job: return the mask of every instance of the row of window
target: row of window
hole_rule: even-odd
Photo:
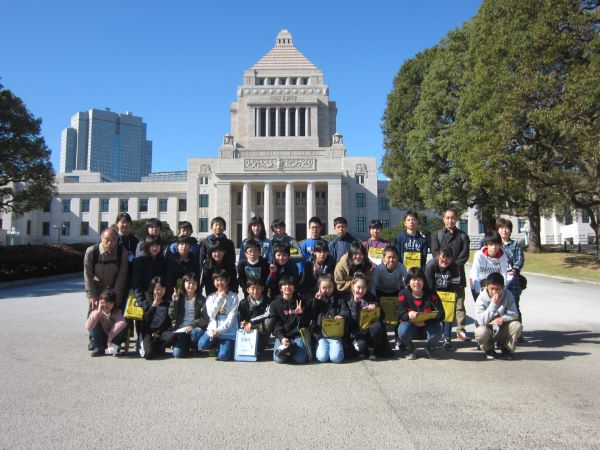
[[[80,213],[90,213],[90,199],[81,199],[80,206]],[[139,208],[139,212],[148,212],[149,198],[141,198],[138,200]],[[109,212],[109,198],[101,198],[99,208],[101,213]],[[119,199],[119,212],[127,212],[129,209],[129,199]],[[168,206],[168,199],[163,198],[159,199],[158,208],[159,212],[167,212]],[[62,199],[62,212],[67,213],[71,211],[71,199]],[[178,211],[183,212],[187,211],[187,199],[178,199]],[[50,212],[50,203],[42,210],[45,212]],[[206,206],[208,206],[208,195],[206,195]],[[202,203],[202,198],[199,202]]]
[[[309,77],[256,77],[256,85],[308,85],[309,81]]]

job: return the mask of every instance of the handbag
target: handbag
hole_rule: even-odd
[[[397,297],[388,296],[386,297],[380,297],[380,304],[385,314],[385,318],[384,323],[388,325],[392,325],[393,326],[398,324],[397,315]]]
[[[455,310],[456,300],[456,293],[447,291],[436,291],[441,300],[445,314],[443,322],[448,323],[453,323],[454,321]]]
[[[343,337],[344,333],[345,323],[345,319],[326,318],[322,319],[321,327],[322,337],[329,339],[337,339]]]
[[[258,348],[258,330],[254,329],[247,333],[242,329],[236,329],[234,358],[235,361],[248,361],[253,362],[257,360]]]
[[[381,317],[381,308],[378,306],[373,309],[362,309],[360,312],[359,326],[360,330],[366,330]]]
[[[127,300],[124,316],[127,319],[141,321],[143,317],[143,308],[136,305],[136,299],[135,295],[132,290]]]

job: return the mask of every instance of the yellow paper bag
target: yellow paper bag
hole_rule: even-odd
[[[371,262],[378,265],[382,262],[383,256],[383,248],[370,247],[368,251],[368,256]]]
[[[445,315],[443,322],[451,323],[454,322],[454,318],[456,301],[456,293],[452,292],[442,291],[436,291],[441,300],[444,309]]]
[[[343,337],[344,333],[344,329],[345,319],[323,318],[321,326],[322,330],[322,336],[325,338],[339,338]]]
[[[398,321],[397,320],[397,297],[380,297],[380,305],[384,312],[385,318],[384,323],[390,325],[397,325]]]
[[[407,270],[412,268],[415,267],[420,268],[421,266],[421,253],[419,252],[404,252],[404,259],[403,263],[405,266]]]
[[[378,306],[373,309],[362,309],[360,312],[359,326],[362,331],[367,329],[380,318],[381,314],[381,308]]]
[[[419,312],[416,318],[414,319],[410,319],[409,322],[411,323],[415,323],[424,322],[428,320],[434,319],[437,315],[437,311],[433,311],[431,312]]]
[[[135,301],[136,301],[135,294],[131,291],[127,301],[124,317],[127,319],[138,320],[142,320],[143,315],[143,311],[142,307],[136,306]]]

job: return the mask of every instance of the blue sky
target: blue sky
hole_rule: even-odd
[[[2,54],[0,65],[0,83],[21,97],[34,115],[43,119],[42,132],[52,152],[52,163],[57,171],[59,166],[61,130],[69,125],[71,116],[79,111],[107,107],[116,112],[132,111],[136,115],[142,116],[148,127],[147,138],[153,141],[153,171],[186,170],[189,157],[215,157],[223,136],[230,128],[229,105],[236,97],[236,87],[242,83],[243,70],[251,66],[273,47],[277,33],[286,28],[292,33],[295,46],[323,72],[330,89],[330,97],[338,106],[338,132],[343,133],[349,156],[375,155],[380,163],[383,154],[381,120],[393,79],[404,60],[437,43],[447,33],[475,15],[481,1],[469,0],[416,2],[404,1],[265,1],[242,2],[106,0],[100,2],[80,1],[39,1],[21,0],[6,2],[0,7]]]

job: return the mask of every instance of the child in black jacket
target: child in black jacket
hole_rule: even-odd
[[[308,361],[308,356],[304,341],[300,332],[300,328],[307,328],[310,323],[310,316],[306,303],[295,291],[295,284],[291,277],[283,276],[279,283],[281,294],[276,297],[271,304],[270,311],[270,315],[273,319],[274,323],[274,328],[273,333],[276,339],[275,341],[273,358],[275,362],[282,363],[292,361],[296,363],[304,363]]]
[[[258,330],[258,356],[262,353],[268,343],[269,338],[273,330],[274,322],[270,315],[270,307],[271,301],[266,294],[264,283],[259,279],[253,278],[249,278],[246,284],[247,295],[240,303],[238,310],[238,314],[240,325],[247,333],[254,329]]]
[[[351,294],[344,303],[340,314],[345,318],[352,347],[358,354],[359,358],[364,358],[368,355],[370,360],[376,359],[376,353],[383,356],[388,353],[388,347],[386,329],[383,322],[384,318],[383,310],[379,306],[379,299],[369,292],[366,278],[360,273],[356,273],[351,282]],[[374,310],[379,308],[379,318],[369,324],[365,324],[361,328],[361,312]]]
[[[246,286],[247,282],[252,278],[260,281],[263,287],[264,287],[270,271],[269,262],[261,256],[261,247],[259,242],[254,239],[247,239],[245,242],[245,246],[243,250],[245,258],[241,259],[237,266],[239,283],[245,296],[248,294]]]
[[[318,276],[318,289],[310,303],[313,323],[312,329],[313,335],[318,342],[315,357],[320,362],[325,362],[330,361],[334,363],[339,363],[343,361],[344,357],[343,332],[343,327],[342,325],[342,336],[330,336],[323,328],[323,320],[333,319],[340,322],[344,319],[341,313],[343,302],[342,295],[336,291],[333,276],[325,273]]]
[[[164,281],[162,277],[156,276],[150,282],[147,297],[143,304],[142,333],[142,346],[140,350],[140,355],[146,359],[150,359],[157,354],[164,353],[165,347],[170,345],[172,339],[171,322],[168,312],[169,304],[165,297],[166,290]]]
[[[270,271],[266,283],[268,290],[268,295],[273,299],[281,293],[280,288],[280,280],[285,277],[291,279],[297,293],[300,283],[300,277],[297,264],[290,260],[290,248],[288,245],[280,244],[276,244],[273,246],[274,256],[274,260],[270,265]]]
[[[198,342],[206,329],[209,319],[206,309],[206,299],[198,292],[198,283],[195,273],[190,272],[185,274],[182,279],[182,290],[175,289],[172,296],[172,301],[169,308],[169,316],[174,323],[173,346],[173,357],[178,358],[186,356],[189,352],[190,348],[198,348]]]

